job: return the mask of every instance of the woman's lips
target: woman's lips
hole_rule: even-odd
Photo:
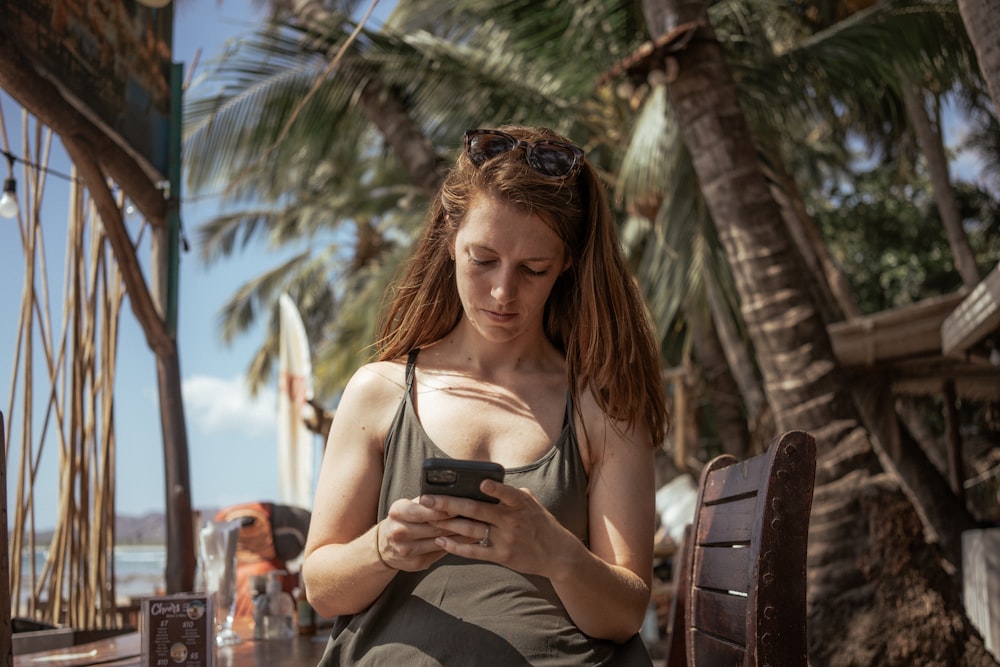
[[[497,322],[506,322],[516,317],[516,313],[500,312],[492,310],[484,309],[483,313],[490,319]]]

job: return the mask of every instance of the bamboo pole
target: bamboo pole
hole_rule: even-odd
[[[3,522],[0,549],[0,585],[6,596],[10,598],[10,561],[8,553],[7,511],[8,507],[7,503],[6,432],[4,413],[0,410],[0,495],[0,509],[0,518]],[[0,659],[3,665],[13,665],[12,636],[12,623],[10,607],[3,604],[0,608]]]
[[[52,325],[49,284],[40,212],[51,132],[38,129],[30,142],[27,118],[22,125],[23,156],[39,166],[24,175],[25,193],[19,224],[26,269],[14,356],[9,413],[13,411],[15,394],[21,390],[20,456],[13,530],[11,534],[10,610],[15,614],[50,623],[65,623],[77,628],[110,628],[119,625],[114,587],[114,377],[120,318],[126,290],[117,264],[113,260],[100,216],[75,179],[71,181],[61,299],[61,325],[58,332]],[[58,520],[41,571],[36,567],[34,497],[37,478],[49,437],[55,437],[59,462]],[[33,411],[39,379],[47,379],[47,401],[39,416]],[[31,158],[33,144],[45,158]],[[26,609],[22,602],[21,590],[29,590]],[[37,353],[45,368],[34,363]],[[31,559],[24,568],[23,557]]]

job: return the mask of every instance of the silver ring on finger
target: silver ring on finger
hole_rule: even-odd
[[[490,547],[489,539],[490,527],[487,523],[485,526],[485,530],[483,538],[477,543],[482,547]]]

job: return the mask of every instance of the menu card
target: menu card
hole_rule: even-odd
[[[141,600],[140,624],[142,667],[214,667],[215,649],[214,596],[194,593],[183,593],[174,595],[146,597]]]

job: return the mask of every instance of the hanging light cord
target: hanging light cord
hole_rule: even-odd
[[[81,179],[24,159],[13,154],[6,150],[0,149],[0,152],[7,158],[11,172],[13,172],[14,162],[21,162],[27,166],[43,172],[49,174],[56,176],[71,182],[75,181],[81,183]]]
[[[5,187],[7,182],[12,183],[11,197],[16,188],[16,180],[13,173],[15,162],[20,162],[27,166],[48,174],[56,176],[71,182],[84,183],[83,179],[79,177],[74,177],[63,172],[37,164],[15,155],[4,149],[0,149],[0,153],[7,159],[9,167],[10,175],[6,180]],[[189,251],[190,246],[182,225],[179,230],[179,239],[182,248],[185,252]]]

